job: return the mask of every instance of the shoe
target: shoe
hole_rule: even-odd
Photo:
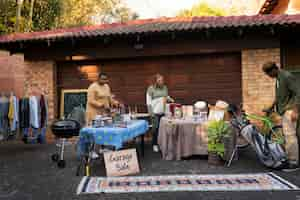
[[[93,159],[95,159],[99,158],[99,156],[94,150],[91,155],[92,160]]]
[[[153,152],[159,152],[159,148],[158,145],[153,145]]]
[[[99,153],[102,154],[106,152],[108,152],[113,151],[111,149],[107,148],[101,148],[100,150],[99,148]]]
[[[292,172],[300,170],[300,169],[299,165],[293,164],[289,164],[287,168],[282,169],[283,172]]]

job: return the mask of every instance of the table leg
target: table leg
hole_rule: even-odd
[[[141,149],[141,156],[144,157],[144,135],[141,135],[140,147]]]
[[[137,136],[139,137],[135,137],[134,142],[135,140],[135,145],[137,152],[137,154],[139,158],[144,157],[144,137],[142,136]]]

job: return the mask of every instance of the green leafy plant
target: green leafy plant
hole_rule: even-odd
[[[225,149],[223,141],[224,138],[229,136],[230,132],[230,128],[228,124],[224,121],[222,120],[218,120],[220,121],[213,121],[209,122],[208,127],[208,152],[215,153],[221,157],[222,159],[224,156]]]

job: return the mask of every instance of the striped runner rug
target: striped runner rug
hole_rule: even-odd
[[[258,173],[254,174],[235,174],[213,175],[191,175],[145,176],[117,177],[83,177],[77,189],[77,194],[113,193],[122,193],[145,192],[161,192],[184,191],[251,191],[274,190],[298,190],[299,188],[286,180],[273,173]]]

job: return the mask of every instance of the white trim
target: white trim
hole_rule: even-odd
[[[290,190],[299,190],[299,187],[291,183],[284,179],[272,172],[268,173],[271,174],[278,179],[287,185],[288,185],[293,188]]]
[[[89,177],[85,176],[84,176],[81,181],[78,187],[77,186],[76,194],[79,195],[81,193],[87,178]]]

